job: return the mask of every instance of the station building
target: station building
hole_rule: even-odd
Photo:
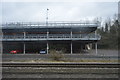
[[[100,35],[96,33],[97,28],[99,27],[99,23],[97,22],[87,22],[89,23],[77,21],[72,21],[74,22],[51,22],[47,23],[43,22],[16,22],[6,23],[2,24],[2,29],[3,35],[1,39],[3,46],[3,53],[10,53],[10,51],[15,50],[20,50],[22,54],[33,53],[40,53],[40,51],[45,50],[46,54],[49,54],[49,52],[51,49],[55,49],[59,51],[63,49],[64,49],[64,53],[71,53],[69,54],[79,53],[87,48],[88,45],[89,47],[89,44],[96,43],[96,48],[97,46],[97,41],[99,41],[101,37],[100,36]]]

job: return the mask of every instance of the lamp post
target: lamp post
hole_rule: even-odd
[[[48,27],[48,13],[49,9],[47,7],[46,19],[46,27]],[[48,53],[49,47],[48,40],[47,43],[47,55]],[[48,28],[47,29],[47,41],[49,36]]]
[[[48,25],[48,13],[49,9],[47,7],[46,19],[46,25]]]

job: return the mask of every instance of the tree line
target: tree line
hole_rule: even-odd
[[[115,19],[113,23],[109,22],[111,21],[105,23],[105,27],[102,27],[97,30],[98,34],[102,35],[101,36],[101,39],[98,43],[98,48],[103,49],[118,49],[120,47],[119,43],[120,45],[119,39],[120,41],[120,35],[119,37],[120,29],[120,21],[119,23],[118,19]]]

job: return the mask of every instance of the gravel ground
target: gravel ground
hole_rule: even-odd
[[[50,75],[46,74],[48,75],[42,74],[23,74],[19,75],[13,74],[6,74],[8,75],[4,74],[3,76],[5,76],[2,78],[118,78],[118,75],[114,74],[48,74]]]
[[[118,54],[118,50],[108,50],[102,49],[98,49],[98,54],[96,54],[95,50],[91,50],[89,54],[89,55],[93,54],[91,55],[97,55],[100,56],[98,55],[111,56],[120,56]]]
[[[36,68],[38,69],[34,68],[27,69],[23,68],[18,68],[20,69],[16,68],[10,68],[6,69],[8,68],[3,68],[3,78],[118,78],[118,68],[75,68],[69,69],[71,68],[66,68],[62,69],[64,68],[58,69],[60,68],[45,68],[47,69],[41,68]]]
[[[44,70],[45,69],[39,68],[39,70],[35,69],[36,70],[28,69],[29,68],[25,69],[19,68],[20,69],[14,68],[15,69],[9,68],[7,69],[3,68],[3,78],[9,78],[7,79],[14,78],[27,78],[25,79],[30,78],[59,78],[57,79],[62,78],[105,78],[109,80],[109,78],[116,78],[117,80],[118,76],[118,69],[91,69],[92,68],[84,69],[80,69],[80,68],[78,69],[56,69],[52,68]],[[95,50],[91,50],[89,53],[75,54],[66,54],[65,56],[69,57],[67,58],[78,59],[76,58],[81,59],[92,59],[89,57],[102,57],[100,56],[107,57],[111,57],[108,59],[114,60],[115,58],[115,61],[118,57],[118,51],[116,50],[102,50],[98,49],[98,54],[95,53]],[[25,54],[27,55],[21,54],[13,54],[15,55],[8,54],[4,54],[3,57],[3,61],[8,60],[27,60],[28,58],[28,60],[32,59],[30,60],[35,59],[44,59],[44,60],[48,58],[49,56],[50,55],[42,54],[44,55],[40,54],[42,55],[38,54]],[[41,73],[37,72],[39,73],[33,73],[32,75],[32,72],[26,73],[18,74],[20,73],[5,73],[5,71],[9,71],[7,72],[12,71],[10,72],[15,71],[24,71],[26,72],[26,70],[29,71],[40,71],[38,70],[45,72],[43,71],[49,70],[54,73],[50,74],[52,73],[47,74]],[[67,71],[67,73],[59,73],[59,70],[61,71],[60,72],[64,72]],[[96,58],[97,60],[102,59],[104,58]],[[58,74],[53,72],[58,71]],[[68,74],[69,70],[71,73]],[[73,70],[73,74],[72,72]]]

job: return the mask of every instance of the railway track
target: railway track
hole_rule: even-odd
[[[2,67],[61,67],[65,68],[63,67],[68,68],[119,68],[120,66],[120,64],[116,63],[2,63]]]
[[[98,77],[103,78],[118,78],[118,70],[120,66],[118,65],[120,64],[114,63],[2,63],[3,70],[2,75],[3,73],[3,78],[100,78]]]

